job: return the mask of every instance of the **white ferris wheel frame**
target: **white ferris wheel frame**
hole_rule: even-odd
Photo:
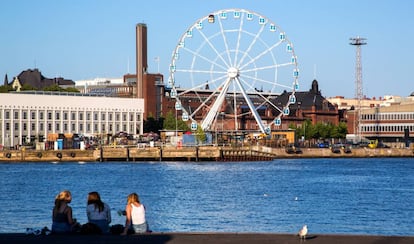
[[[211,129],[220,112],[220,108],[223,104],[227,95],[231,93],[230,88],[233,84],[233,89],[237,89],[239,95],[243,97],[261,132],[269,134],[272,126],[263,122],[245,87],[251,88],[249,82],[244,81],[241,77],[242,75],[246,78],[267,84],[271,83],[273,85],[283,89],[290,89],[290,96],[288,101],[281,106],[277,106],[270,101],[262,92],[256,91],[255,95],[261,98],[263,102],[280,111],[279,115],[274,118],[272,122],[275,126],[281,125],[281,117],[289,114],[289,105],[296,102],[295,93],[299,86],[298,80],[299,72],[297,60],[292,43],[288,39],[284,31],[268,19],[262,15],[252,11],[241,9],[224,9],[212,13],[199,19],[189,27],[185,33],[181,36],[177,45],[172,54],[168,84],[171,88],[171,97],[176,99],[176,103],[175,110],[182,110],[182,118],[184,121],[191,120],[191,126],[194,131],[201,123],[201,128],[206,131]],[[201,88],[204,84],[195,84],[194,79],[197,74],[206,73],[214,73],[216,75],[220,74],[219,78],[214,78],[211,82],[221,79],[220,88],[215,89],[209,97],[202,102],[202,105],[193,111],[189,111],[181,105],[180,97],[190,92],[194,92]],[[291,53],[291,60],[280,63],[276,62],[276,58],[273,50],[286,42],[286,52]],[[292,66],[292,81],[283,83],[278,82],[278,69],[286,66]],[[180,86],[176,82],[176,75],[179,73],[188,73],[193,85],[185,87],[186,90],[179,92]],[[190,49],[186,48],[186,41],[192,38],[194,31],[200,35],[203,41],[197,49]],[[240,19],[240,26],[239,30],[225,30],[222,22],[228,18]],[[279,33],[279,41],[272,43],[267,43],[260,38],[264,31],[269,31]],[[255,34],[243,29],[243,21],[258,21],[260,26],[259,30]],[[180,67],[180,55],[182,50],[193,56],[190,67]],[[206,115],[200,124],[194,117],[196,113],[209,101],[212,102]],[[209,24],[217,21],[220,29],[214,36],[207,36],[203,30]],[[274,82],[256,76],[261,70],[274,70]],[[246,50],[240,50],[240,40],[243,35],[250,35],[252,40]],[[250,56],[249,52],[259,41],[267,48],[254,56]],[[230,47],[227,38],[230,31],[236,32],[238,37],[236,47]],[[221,36],[224,44],[224,51],[220,52],[211,41],[216,36]],[[206,61],[210,64],[210,69],[195,69],[195,62],[196,58]],[[205,46],[209,47],[213,53],[217,55],[215,59],[208,58],[202,55],[199,51]],[[265,55],[270,55],[271,63],[257,67],[256,62]],[[235,127],[237,130],[237,114],[235,114]],[[255,76],[246,74],[249,72],[255,72]],[[214,67],[219,67],[220,71],[214,70]]]

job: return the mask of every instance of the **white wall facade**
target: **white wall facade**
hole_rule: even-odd
[[[134,135],[139,134],[143,134],[143,123],[144,103],[144,99],[128,98],[104,97],[85,96],[77,93],[50,93],[43,92],[35,94],[11,93],[0,93],[0,144],[6,147],[25,144],[23,143],[35,139],[42,138],[46,141],[49,134],[63,134],[67,133],[90,136],[99,135],[114,134],[121,131]]]

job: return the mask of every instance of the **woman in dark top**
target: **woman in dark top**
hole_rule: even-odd
[[[52,233],[67,233],[72,232],[73,226],[75,226],[76,222],[73,218],[72,215],[72,208],[68,205],[71,201],[72,200],[71,193],[68,191],[62,191],[56,196],[55,201],[55,205],[53,209],[52,218],[53,221],[52,226]]]

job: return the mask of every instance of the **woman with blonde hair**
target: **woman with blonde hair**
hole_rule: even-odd
[[[143,233],[148,231],[148,228],[145,215],[146,211],[145,210],[145,206],[140,202],[139,197],[136,193],[132,193],[128,195],[127,199],[127,203],[125,211],[126,213],[126,221],[124,230],[122,234],[125,235],[127,234],[129,229],[131,229],[136,233]]]
[[[61,192],[55,197],[55,205],[53,209],[52,216],[52,233],[68,233],[73,231],[73,227],[77,225],[77,223],[75,219],[73,219],[72,214],[72,208],[68,205],[71,201],[72,199],[71,192],[66,190]]]
[[[87,211],[88,222],[97,225],[103,233],[109,233],[109,225],[111,222],[111,211],[109,205],[105,203],[101,200],[100,195],[98,192],[90,192],[88,195],[86,213]]]

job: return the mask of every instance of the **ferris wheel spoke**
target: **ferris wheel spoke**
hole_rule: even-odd
[[[265,26],[263,24],[262,26],[256,34],[254,38],[245,52],[237,66],[239,67],[244,61],[244,60],[247,56],[248,54],[251,50],[259,38],[264,29]]]
[[[245,80],[240,78],[241,81],[250,88],[252,89],[250,90],[255,91],[252,93],[262,98],[263,100],[262,104],[267,103],[274,108],[280,111],[280,112],[283,110],[281,110],[275,105],[273,103],[269,98],[269,97],[264,96],[261,92],[259,92],[255,89],[254,88],[249,82]]]
[[[184,91],[177,94],[178,96],[182,96],[188,93],[191,93],[202,89],[206,86],[205,85],[204,83],[199,83],[201,84],[197,85],[185,90]],[[224,75],[222,76],[217,78],[209,82],[212,84],[214,84],[219,83],[218,85],[216,86],[219,87],[223,85],[224,84],[220,84],[220,82],[228,75]]]
[[[216,74],[225,74],[228,72],[222,71],[216,71],[206,70],[202,70],[186,69],[177,69],[175,70],[180,72],[187,73],[207,73],[211,74],[209,73]]]
[[[202,101],[201,105],[190,114],[191,117],[195,117],[195,116],[201,109],[205,107],[209,107],[209,105],[207,104],[211,99],[212,101],[212,99],[217,93],[215,90],[211,95],[204,100]]]
[[[252,59],[248,62],[244,64],[239,68],[242,69],[255,62],[268,53],[271,53],[272,57],[273,55],[272,50],[278,46],[280,45],[281,41],[278,42],[273,45],[269,47],[261,53],[254,58]],[[241,65],[241,63],[238,64]]]
[[[240,43],[243,31],[244,17],[244,12],[241,17],[241,19],[238,32],[237,42],[233,65],[235,67],[236,67],[238,58],[238,56],[240,49]]]
[[[198,29],[199,32],[204,39],[210,47],[216,54],[223,63],[228,67],[230,67],[230,66],[224,59],[220,54],[219,52],[214,46],[209,39],[210,38],[207,38],[203,31],[200,29]]]
[[[228,68],[224,66],[215,62],[208,58],[195,51],[188,48],[184,48],[182,49],[194,55],[195,56],[200,58],[208,62],[209,63],[216,65],[218,67],[223,68],[221,69],[225,70]]]
[[[228,43],[225,32],[224,31],[223,25],[221,20],[222,19],[218,18],[219,19],[218,23],[219,22],[221,37],[222,36],[225,47],[226,52],[227,54],[228,62],[230,65],[227,66],[230,66],[231,64],[231,58],[229,48]]]
[[[289,62],[290,63],[276,64],[268,66],[258,67],[257,67],[250,69],[243,70],[243,72],[253,72],[261,70],[265,70],[278,68],[291,65],[293,64]]]
[[[244,74],[239,76],[242,77],[250,79],[248,80],[260,82],[264,84],[268,84],[272,86],[278,86],[278,83],[274,81],[266,80],[259,78]],[[253,84],[255,84],[254,82]],[[279,85],[280,87],[280,84]]]

